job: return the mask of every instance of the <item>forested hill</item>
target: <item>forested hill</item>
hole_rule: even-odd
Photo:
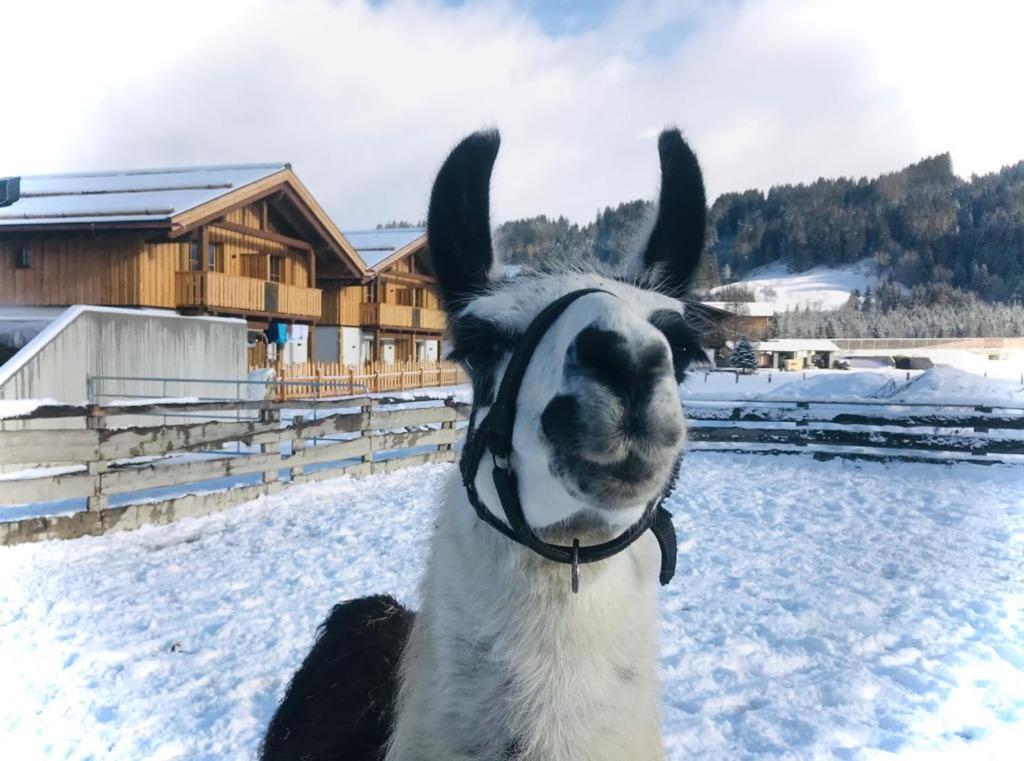
[[[786,261],[794,272],[819,265],[841,265],[874,256],[888,277],[909,287],[921,283],[946,283],[992,301],[1024,301],[1024,161],[989,175],[962,180],[953,174],[950,156],[946,153],[874,179],[821,179],[808,185],[780,185],[766,193],[757,190],[724,194],[714,201],[709,214],[708,256],[697,286],[701,289],[738,279],[757,266],[778,260]],[[583,226],[543,216],[506,222],[498,230],[505,257],[515,263],[544,266],[549,260],[591,258],[613,265],[624,257],[651,210],[648,201],[634,201],[601,211],[591,223]]]

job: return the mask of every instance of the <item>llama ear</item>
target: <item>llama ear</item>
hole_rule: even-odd
[[[695,155],[682,137],[678,129],[673,128],[662,131],[658,143],[662,178],[657,217],[641,259],[641,266],[658,289],[674,297],[682,297],[699,265],[704,243],[706,219],[706,200],[701,170]]]
[[[452,311],[483,290],[488,284],[494,259],[489,220],[489,189],[491,173],[500,143],[499,132],[491,130],[473,133],[460,142],[447,157],[434,182],[428,213],[428,244],[433,270],[438,279],[441,295],[447,309]]]

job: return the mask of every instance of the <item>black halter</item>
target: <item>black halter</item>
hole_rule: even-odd
[[[679,466],[678,461],[664,490],[647,505],[639,521],[617,537],[599,544],[581,547],[577,539],[571,547],[547,543],[537,536],[527,522],[520,502],[516,475],[511,465],[512,439],[519,390],[529,363],[538,344],[546,332],[569,305],[584,295],[606,291],[596,288],[575,290],[559,298],[543,309],[528,327],[512,354],[495,399],[486,417],[474,428],[478,407],[475,399],[460,465],[463,482],[469,499],[479,518],[512,540],[532,550],[546,559],[572,566],[572,590],[578,591],[579,565],[604,560],[625,549],[650,528],[661,548],[660,584],[667,585],[674,575],[677,551],[676,537],[670,514],[661,504],[674,486]],[[503,523],[480,501],[474,480],[485,449],[490,449],[494,463],[493,480],[507,523]]]

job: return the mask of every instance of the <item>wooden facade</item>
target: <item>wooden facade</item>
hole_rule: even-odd
[[[383,360],[381,344],[386,341],[393,344],[394,362],[418,361],[417,344],[425,341],[440,342],[445,328],[445,317],[436,289],[436,282],[428,263],[425,235],[420,235],[407,245],[397,249],[373,267],[367,269],[367,276],[358,284],[343,279],[323,278],[317,282],[323,292],[322,324],[360,328],[373,347],[366,360],[379,362]]]
[[[431,342],[431,358],[436,359],[445,322],[427,259],[425,232],[417,228],[394,231],[403,242],[382,256],[380,248],[366,262],[286,165],[248,165],[20,178],[20,197],[0,207],[0,305],[69,306],[74,304],[171,309],[185,314],[241,316],[256,330],[277,322],[335,327],[340,349],[342,328],[359,328],[360,361],[404,362],[424,359],[424,342]]]
[[[219,315],[245,318],[251,329],[265,329],[273,322],[313,326],[323,318],[324,300],[316,280],[320,270],[358,284],[364,280],[366,267],[338,229],[287,165],[241,165],[17,178],[17,194],[0,205],[0,306],[62,307],[78,304],[175,310],[187,315]],[[304,353],[312,348],[312,331],[297,331]]]

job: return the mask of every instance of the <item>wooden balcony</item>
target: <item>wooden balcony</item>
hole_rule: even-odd
[[[398,305],[394,304],[368,303],[360,303],[360,324],[384,327],[419,329],[438,332],[443,331],[445,327],[444,313],[439,310]]]
[[[179,308],[198,308],[250,314],[285,315],[309,318],[319,318],[321,310],[321,290],[268,282],[254,278],[237,276],[211,271],[176,272],[176,303]]]
[[[278,290],[278,312],[286,314],[319,318],[321,314],[322,304],[321,290],[292,285],[268,283],[268,289],[275,286]]]

